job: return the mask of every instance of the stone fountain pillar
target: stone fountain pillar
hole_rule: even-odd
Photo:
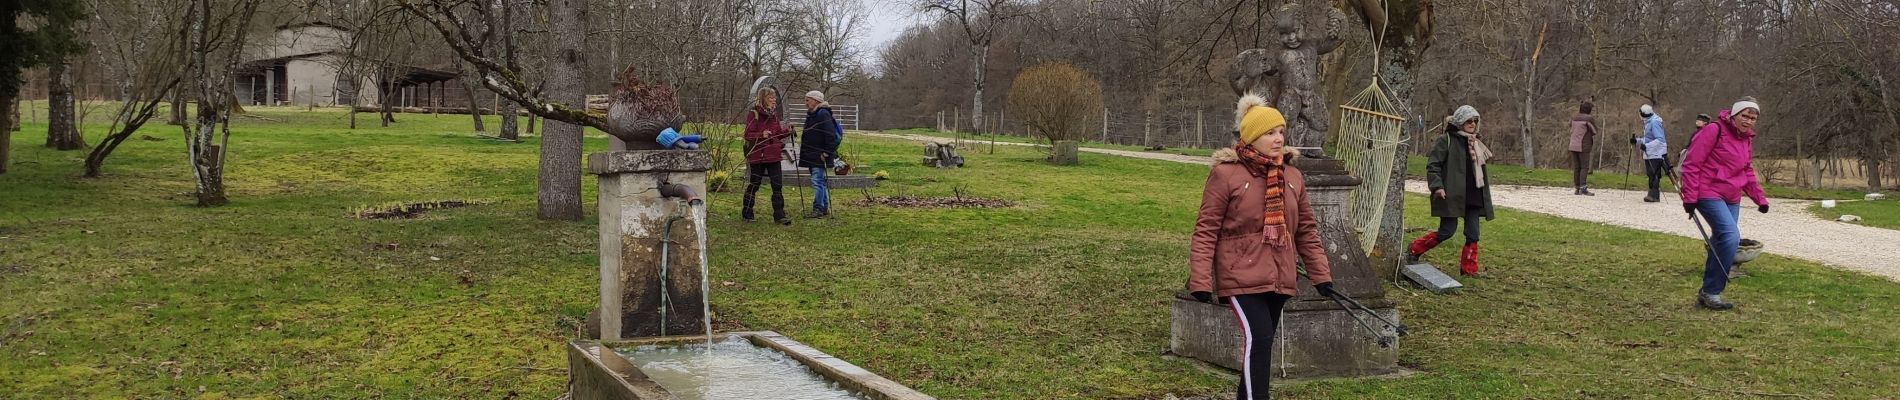
[[[702,267],[698,258],[699,246],[692,218],[684,199],[663,197],[657,187],[664,182],[682,184],[703,195],[711,160],[706,152],[675,150],[632,150],[589,154],[587,161],[588,172],[597,176],[600,244],[600,304],[597,327],[589,323],[590,332],[605,340],[671,335],[696,335],[705,333],[704,294],[701,290]],[[660,263],[663,238],[672,243],[663,277]],[[663,280],[666,306],[662,323],[662,284]],[[670,236],[667,229],[672,219]]]
[[[1279,334],[1273,344],[1274,358],[1272,369],[1275,376],[1300,377],[1348,377],[1381,375],[1399,372],[1397,346],[1381,347],[1373,336],[1354,319],[1353,312],[1318,294],[1309,281],[1302,277],[1298,281],[1298,296],[1288,302]],[[1337,290],[1357,300],[1389,320],[1400,321],[1393,302],[1385,298],[1383,288],[1361,248],[1357,234],[1347,216],[1346,200],[1348,192],[1362,181],[1347,172],[1341,160],[1303,159],[1293,162],[1305,175],[1308,198],[1316,214]],[[1242,342],[1236,318],[1227,306],[1197,302],[1182,293],[1172,301],[1170,352],[1174,354],[1237,370],[1241,368]],[[1361,317],[1385,335],[1394,335],[1392,329],[1361,313]]]

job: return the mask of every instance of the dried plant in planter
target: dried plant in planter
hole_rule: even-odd
[[[648,150],[661,149],[656,140],[661,131],[668,128],[681,129],[685,119],[673,87],[658,83],[648,84],[638,78],[633,67],[628,66],[610,97],[607,115],[608,133],[625,141],[629,150]]]

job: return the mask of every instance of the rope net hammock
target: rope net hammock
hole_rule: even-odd
[[[1396,114],[1402,113],[1386,95],[1378,80],[1374,79],[1372,83],[1350,100],[1340,106],[1340,128],[1330,155],[1344,161],[1352,175],[1361,178],[1363,183],[1349,192],[1347,203],[1349,219],[1358,230],[1362,248],[1368,253],[1372,251],[1386,210],[1384,200],[1392,189],[1390,176],[1393,171],[1396,152],[1401,141],[1404,119]]]

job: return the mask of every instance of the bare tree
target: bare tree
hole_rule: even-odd
[[[533,114],[556,121],[608,130],[604,118],[587,114],[577,99],[571,101],[551,99],[520,68],[512,68],[487,44],[508,33],[494,28],[500,25],[497,20],[498,15],[488,7],[466,1],[446,0],[397,0],[399,7],[432,26],[455,54],[473,65],[482,77],[481,83],[496,94],[524,107]],[[586,36],[584,21],[569,21],[565,18],[581,18],[583,14],[579,9],[570,11],[564,8],[570,3],[555,4],[549,2],[548,21],[552,29],[550,36],[557,41],[574,27],[582,30],[569,38],[580,39]],[[565,61],[558,58],[549,64],[558,66]],[[573,53],[578,58],[580,52],[556,51],[563,53]],[[465,19],[464,14],[474,15]]]
[[[846,83],[851,72],[859,68],[858,60],[861,52],[852,42],[863,34],[866,15],[865,10],[859,0],[814,0],[793,5],[792,13],[805,23],[795,25],[784,33],[793,35],[784,42],[793,49],[795,57],[790,62],[790,83],[813,87],[832,96],[846,95],[838,92],[838,88]]]
[[[102,176],[104,161],[129,137],[155,116],[158,106],[178,85],[182,77],[175,56],[177,42],[163,38],[183,22],[171,11],[185,7],[184,2],[173,0],[150,1],[142,0],[87,0],[88,7],[94,9],[111,9],[117,12],[96,14],[92,23],[100,29],[93,29],[92,46],[117,86],[121,103],[106,134],[87,156],[84,165],[86,178]]]
[[[916,7],[922,11],[939,14],[954,22],[963,32],[971,45],[971,57],[975,60],[974,67],[972,111],[972,129],[981,131],[985,114],[983,104],[984,79],[990,55],[990,49],[1002,25],[1012,20],[1028,15],[1030,10],[1019,0],[927,0]]]
[[[219,206],[228,203],[222,179],[229,141],[229,113],[233,104],[230,90],[254,16],[262,0],[238,0],[228,7],[221,5],[214,8],[212,0],[194,0],[188,11],[189,31],[187,38],[192,52],[186,68],[198,89],[197,116],[185,130],[187,152],[196,184],[194,192],[198,206]]]

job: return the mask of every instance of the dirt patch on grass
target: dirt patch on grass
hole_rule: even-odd
[[[350,213],[352,217],[362,219],[410,219],[419,217],[429,210],[464,207],[485,204],[486,202],[466,200],[441,200],[437,201],[412,202],[380,206],[358,208]]]
[[[881,206],[897,208],[1003,208],[1014,207],[1014,203],[1006,200],[971,197],[931,197],[909,196],[884,196],[855,201],[853,205],[864,206]]]

